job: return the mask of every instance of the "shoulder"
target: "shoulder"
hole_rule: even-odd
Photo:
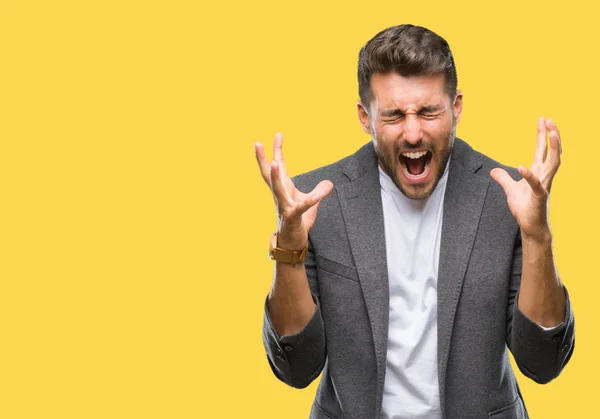
[[[496,168],[504,169],[516,181],[521,180],[522,176],[518,172],[516,168],[503,164],[496,160],[474,149],[464,141],[457,138],[454,147],[452,156],[453,164],[462,166],[464,170],[474,176],[476,176],[487,182],[486,205],[491,208],[496,215],[502,214],[508,222],[512,224],[514,220],[507,203],[506,195],[502,187],[495,181],[491,177],[490,172]],[[469,193],[469,190],[461,189],[463,193]],[[449,175],[452,176],[452,168]]]
[[[330,164],[315,169],[298,175],[291,178],[296,187],[303,192],[307,192],[311,190],[320,182],[324,180],[329,180],[336,186],[349,182],[356,172],[360,172],[370,165],[376,164],[376,157],[371,141],[360,147],[356,152]]]
[[[480,176],[490,177],[490,171],[495,168],[501,168],[507,171],[512,178],[519,181],[522,178],[517,169],[503,164],[492,158],[472,148],[468,143],[463,140],[456,138],[452,156],[452,159],[456,161],[468,170],[473,172]]]

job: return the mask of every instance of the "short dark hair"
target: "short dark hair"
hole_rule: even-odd
[[[394,71],[403,77],[444,74],[445,90],[452,100],[455,96],[457,88],[457,75],[452,53],[446,40],[440,36],[426,28],[407,24],[387,28],[380,32],[367,42],[359,53],[358,70],[359,95],[364,107],[369,108],[372,97],[370,81],[373,74],[378,73],[386,74]]]

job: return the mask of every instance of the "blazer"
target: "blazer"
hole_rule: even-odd
[[[503,166],[473,149],[457,137],[452,152],[444,203],[437,290],[438,373],[441,409],[445,418],[488,418],[501,419],[524,418],[528,416],[508,355],[509,349],[523,374],[539,383],[546,383],[558,376],[572,355],[574,348],[574,318],[566,288],[566,315],[563,323],[550,330],[545,330],[525,316],[517,306],[522,264],[522,247],[519,227],[509,210],[504,192],[489,176],[490,169]],[[323,372],[309,418],[380,418],[385,374],[388,330],[389,295],[383,213],[376,153],[370,141],[352,155],[332,164],[292,178],[299,191],[309,192],[324,178],[333,181],[334,189],[320,204],[316,221],[309,233],[309,250],[304,262],[316,310],[304,329],[295,335],[277,336],[265,304],[263,339],[269,363],[275,375],[288,385],[299,388],[306,387]],[[515,179],[519,178],[517,170],[505,167]]]

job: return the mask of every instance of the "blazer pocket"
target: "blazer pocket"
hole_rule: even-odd
[[[524,406],[521,399],[518,395],[514,401],[507,405],[489,412],[488,414],[489,418],[498,419],[527,419],[528,416],[525,412]]]
[[[327,411],[315,400],[313,404],[314,407],[310,415],[310,419],[336,419],[337,417]],[[318,417],[317,415],[318,412]]]
[[[341,277],[347,279],[357,282],[359,282],[358,273],[355,267],[343,264],[322,256],[318,255],[316,257],[316,264],[318,269]]]

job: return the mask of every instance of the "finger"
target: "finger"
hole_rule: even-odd
[[[550,146],[545,167],[545,175],[542,179],[542,184],[549,192],[551,187],[553,179],[558,170],[561,161],[562,145],[560,137],[560,133],[557,126],[553,120],[549,119],[546,122],[546,127],[549,132],[549,138]]]
[[[547,118],[546,123],[547,130],[551,131],[554,130],[560,133],[556,124],[552,119],[548,119]]]
[[[262,176],[264,181],[270,186],[270,167],[268,162],[266,158],[263,146],[259,141],[254,144],[255,152],[255,156]]]
[[[546,131],[547,132],[545,121],[544,117],[540,117],[538,120],[537,129],[537,136],[536,149],[534,159],[534,163],[538,162],[542,164],[545,160],[547,147]]]
[[[539,178],[536,176],[528,169],[523,166],[518,166],[518,172],[520,173],[530,186],[535,197],[543,198],[547,196],[547,193]]]
[[[323,180],[313,190],[303,201],[299,203],[296,209],[296,212],[298,215],[302,214],[312,207],[318,203],[325,197],[329,195],[333,188],[333,183],[327,180]]]
[[[273,159],[279,162],[283,160],[283,153],[282,148],[283,138],[282,134],[278,132],[279,133],[276,133],[273,145]]]
[[[281,171],[282,175],[286,177],[286,172],[282,148],[283,144],[283,136],[279,131],[275,136],[273,147],[273,159],[280,163]]]
[[[559,147],[558,146],[559,154],[563,153],[562,152],[562,142],[560,132],[557,126],[553,120],[549,119],[546,122],[547,129],[552,132],[553,131],[555,131],[558,137],[558,141]]]
[[[281,209],[285,210],[290,207],[293,203],[284,186],[282,181],[281,170],[280,166],[278,162],[274,160],[269,167],[271,168],[270,175],[270,182],[271,188],[276,199]]]
[[[551,188],[553,180],[560,166],[561,160],[560,156],[561,152],[560,148],[561,148],[559,135],[556,131],[552,130],[549,135],[550,141],[550,148],[547,159],[544,165],[544,174],[541,178],[541,181],[544,188],[549,192]]]
[[[549,136],[550,142],[550,150],[548,154],[547,162],[550,166],[551,169],[555,172],[560,164],[560,159],[561,149],[560,138],[558,132],[552,129]]]
[[[491,170],[490,174],[492,178],[502,187],[506,195],[508,195],[511,186],[517,182],[503,169],[499,168],[496,168]]]

